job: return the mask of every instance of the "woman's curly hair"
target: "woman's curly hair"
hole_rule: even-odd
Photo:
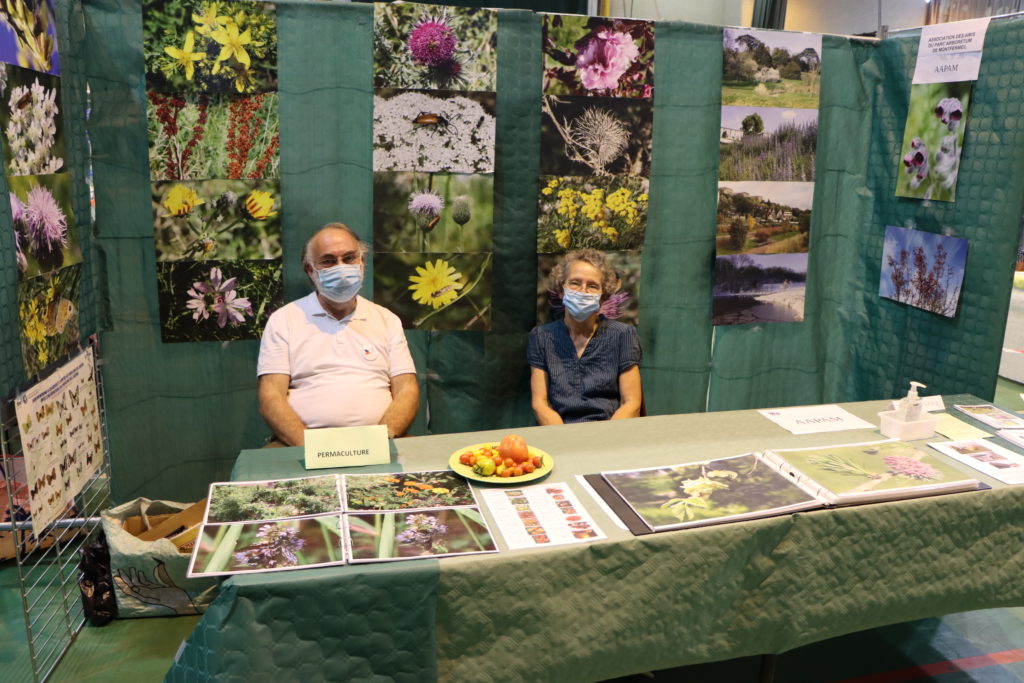
[[[564,285],[568,277],[569,268],[573,262],[584,262],[590,264],[601,272],[602,278],[602,290],[601,301],[605,300],[620,288],[621,282],[617,273],[610,263],[605,253],[591,248],[584,248],[568,252],[556,265],[552,270],[549,277],[549,289],[561,296],[564,290]]]

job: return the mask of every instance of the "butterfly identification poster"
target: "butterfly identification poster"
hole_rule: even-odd
[[[90,346],[47,377],[15,397],[15,406],[28,480],[33,532],[38,537],[47,526],[60,517],[67,506],[101,465],[103,452],[93,350]]]

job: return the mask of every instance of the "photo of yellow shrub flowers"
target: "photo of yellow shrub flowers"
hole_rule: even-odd
[[[19,316],[21,327],[21,345],[23,361],[27,377],[35,375],[64,355],[78,348],[79,340],[78,305],[81,276],[81,264],[76,264],[49,274],[26,279],[19,284],[18,295]]]
[[[540,184],[539,213],[537,236],[537,253],[556,253],[581,248],[593,248],[601,250],[642,249],[647,219],[648,193],[649,180],[639,177],[570,177],[542,176]]]

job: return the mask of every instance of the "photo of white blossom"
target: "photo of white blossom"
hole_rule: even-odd
[[[4,168],[8,175],[18,176],[29,175],[46,175],[55,173],[65,168],[65,147],[63,123],[60,111],[60,78],[55,76],[14,66],[0,65],[0,128],[3,132]]]
[[[607,175],[630,175],[650,177],[651,143],[653,124],[653,109],[650,101],[642,99],[600,97],[544,96],[542,101],[541,146],[541,175],[569,176]]]
[[[9,197],[15,240],[15,258],[20,278],[25,279],[43,273],[51,272],[83,261],[75,217],[71,207],[71,181],[67,172],[52,175],[32,176],[8,176]]]
[[[494,173],[495,114],[495,93],[377,89],[374,101],[374,171],[444,171],[458,173]]]
[[[4,3],[4,9],[0,13],[0,62],[28,68],[39,72],[60,75],[53,0],[12,0]]]

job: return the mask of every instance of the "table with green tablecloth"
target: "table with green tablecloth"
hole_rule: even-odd
[[[514,431],[555,458],[555,467],[546,482],[568,482],[609,538],[596,542],[468,556],[234,576],[227,580],[168,673],[168,681],[230,680],[593,681],[638,672],[758,654],[779,653],[811,642],[887,624],[976,609],[1024,605],[1022,531],[1024,488],[1004,486],[954,461],[949,462],[993,487],[989,490],[824,510],[635,537],[609,518],[576,476],[614,469],[674,464],[776,448],[806,447],[880,439],[878,431],[869,429],[795,436],[752,410],[648,417],[622,421],[526,428]],[[450,454],[469,444],[499,440],[507,430],[403,438],[393,442],[393,464],[348,471],[415,471],[444,468]],[[301,448],[242,451],[232,473],[234,481],[303,476]],[[842,404],[850,412],[875,424],[888,401]],[[952,396],[945,402],[980,403],[974,396]],[[993,432],[977,421],[950,410],[964,421]]]

